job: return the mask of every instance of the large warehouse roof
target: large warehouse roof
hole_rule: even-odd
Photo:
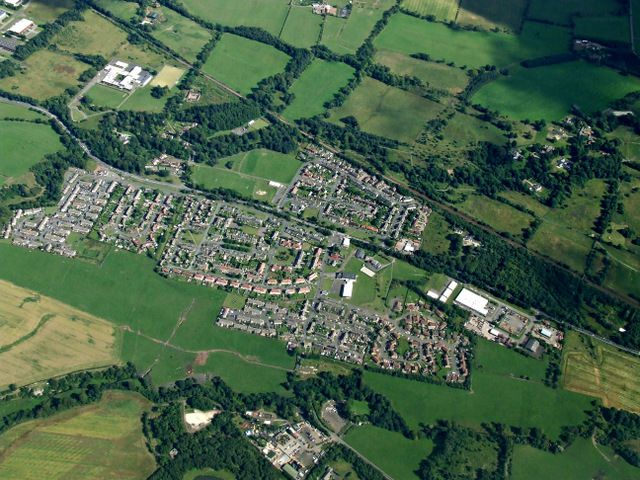
[[[481,315],[486,316],[488,312],[487,305],[490,302],[485,298],[468,289],[464,288],[457,297],[455,301],[460,304],[473,310],[481,314]]]

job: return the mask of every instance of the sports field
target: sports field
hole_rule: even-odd
[[[562,362],[562,385],[565,389],[600,398],[605,406],[628,410],[640,414],[640,379],[637,373],[640,369],[640,358],[623,352],[589,337],[581,336],[574,332],[568,332]]]
[[[284,41],[299,48],[308,48],[318,43],[320,36],[323,20],[322,16],[313,14],[310,6],[304,7],[292,5],[290,9],[280,37]]]
[[[574,19],[575,26],[574,30],[576,37],[583,39],[584,38],[604,42],[613,42],[623,44],[627,44],[631,41],[630,32],[630,25],[629,18],[624,16],[601,16],[599,17],[578,17]]]
[[[222,158],[218,160],[218,165],[222,166],[230,162],[233,164],[230,170],[251,176],[286,184],[290,182],[302,164],[293,154],[285,154],[265,149],[256,149],[234,155],[234,156]]]
[[[211,34],[204,28],[192,20],[187,18],[168,8],[162,8],[162,14],[163,20],[154,26],[151,35],[187,60],[192,62],[205,44],[210,40]]]
[[[487,29],[499,28],[516,32],[520,30],[525,12],[528,4],[528,0],[460,0],[460,9],[457,18],[457,23],[463,25],[472,25]]]
[[[441,23],[428,22],[405,14],[396,14],[390,20],[387,26],[374,41],[376,48],[390,50],[406,54],[421,53],[429,54],[432,59],[452,62],[457,66],[477,67],[486,65],[505,66],[529,58],[533,58],[567,51],[569,46],[570,32],[564,28],[530,22],[525,22],[522,33],[518,35],[502,33],[455,30]]]
[[[532,0],[527,13],[528,17],[532,19],[565,25],[570,25],[574,16],[600,16],[618,13],[622,8],[620,4],[617,0],[563,0],[559,2],[556,0]]]
[[[516,445],[514,448],[512,464],[512,480],[519,480],[558,479],[569,480],[599,479],[604,480],[630,480],[637,479],[640,472],[638,468],[632,466],[616,455],[610,448],[600,445],[595,448],[590,439],[578,438],[563,453],[555,454],[536,449],[527,445]]]
[[[357,119],[361,129],[370,133],[406,142],[412,142],[423,128],[425,122],[436,117],[443,108],[440,104],[397,88],[391,87],[369,77],[365,77],[360,85],[352,92],[343,105],[331,111],[330,121],[337,123],[342,117],[353,116]]]
[[[459,5],[460,0],[403,0],[402,5],[405,9],[423,16],[434,16],[436,20],[447,21],[451,21],[455,20]]]
[[[359,427],[355,427],[348,431],[345,440],[348,444],[371,461],[394,479],[410,480],[418,478],[414,472],[419,466],[421,461],[425,459],[433,450],[433,441],[429,439],[409,440],[401,434],[370,425],[364,425]]]
[[[332,99],[335,93],[347,84],[354,72],[353,68],[341,62],[332,62],[316,59],[311,64],[293,84],[289,91],[295,95],[294,101],[283,111],[283,116],[291,120],[312,117],[325,111],[324,104]]]
[[[121,392],[107,392],[99,403],[74,409],[45,419],[32,421],[18,425],[0,436],[0,477],[8,479],[35,480],[46,478],[52,480],[100,480],[111,478],[135,480],[149,476],[156,469],[152,455],[147,450],[141,429],[140,418],[143,412],[151,407],[148,401],[138,395]]]
[[[265,201],[270,201],[276,193],[277,189],[269,185],[269,181],[263,179],[245,175],[219,166],[213,167],[206,165],[195,165],[192,177],[195,184],[203,187],[206,189],[216,189],[220,188],[234,191],[244,197],[247,198]]]
[[[494,200],[482,195],[469,195],[465,201],[455,205],[455,207],[482,222],[501,232],[509,233],[516,236],[520,236],[523,230],[529,226],[533,220],[532,216],[501,202]]]
[[[203,66],[203,71],[241,93],[246,94],[263,79],[283,71],[289,57],[285,54],[268,45],[231,34],[224,34]]]
[[[86,96],[93,105],[104,107],[112,109],[117,109],[128,98],[129,93],[118,89],[99,84],[97,84],[87,91]]]
[[[623,97],[629,93],[640,89],[640,80],[632,76],[624,76],[611,69],[582,61],[566,63],[528,69],[520,67],[512,71],[509,77],[503,77],[481,88],[473,97],[473,101],[516,119],[535,119],[558,120],[568,114],[573,105],[577,105],[587,113],[591,113],[606,108],[610,102]]]
[[[25,122],[0,120],[0,177],[0,181],[5,182],[11,179],[16,179],[28,172],[31,167],[44,159],[45,155],[64,149],[56,132],[48,125]],[[23,109],[23,112],[29,113],[29,111]]]

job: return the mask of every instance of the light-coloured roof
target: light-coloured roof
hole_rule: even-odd
[[[489,302],[489,300],[483,297],[468,289],[464,288],[457,297],[455,301],[460,304],[469,308],[484,316],[486,316],[488,312],[487,305]]]
[[[26,30],[27,29],[32,27],[36,25],[30,20],[28,19],[21,19],[12,26],[9,30],[11,32],[19,34]]]

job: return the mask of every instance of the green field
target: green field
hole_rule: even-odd
[[[230,157],[225,157],[218,160],[218,164],[226,168],[226,164],[231,163],[232,165],[231,170],[246,175],[285,184],[290,183],[297,171],[301,168],[302,164],[293,154],[286,154],[264,149],[256,149],[237,154]]]
[[[246,94],[263,79],[283,71],[289,57],[271,46],[230,34],[224,34],[203,66],[203,71],[241,93]]]
[[[583,39],[585,38],[597,41],[627,44],[630,42],[630,25],[628,17],[622,16],[602,16],[598,17],[577,17],[574,21],[575,25],[574,32],[576,37]]]
[[[152,36],[176,52],[187,60],[192,62],[205,44],[210,40],[211,34],[205,29],[193,21],[177,13],[169,8],[162,8],[163,21],[154,26]]]
[[[324,104],[332,99],[339,89],[345,86],[353,75],[354,69],[346,64],[338,62],[328,62],[317,58],[311,64],[293,84],[289,91],[295,95],[294,101],[283,111],[283,116],[291,120],[296,120],[300,118],[306,118],[321,114],[325,111]]]
[[[27,4],[23,11],[27,17],[39,25],[51,22],[58,18],[59,16],[72,8],[74,4],[73,0],[33,0],[29,2],[22,2]]]
[[[5,432],[0,438],[0,477],[7,479],[36,480],[44,478],[52,480],[101,480],[107,478],[133,479],[145,478],[155,470],[154,458],[147,450],[140,425],[140,417],[151,405],[139,395],[120,392],[106,392],[99,403],[78,408],[43,419],[23,423]]]
[[[621,75],[613,70],[582,61],[566,63],[529,69],[521,68],[514,69],[509,77],[503,77],[481,88],[473,97],[473,101],[500,112],[515,119],[536,119],[557,120],[567,115],[573,105],[577,105],[586,112],[590,113],[606,108],[610,102],[623,97],[629,93],[640,89],[640,80],[634,77]]]
[[[615,454],[610,448],[599,445],[595,448],[590,439],[578,438],[570,447],[560,454],[553,454],[539,450],[527,445],[518,445],[514,447],[511,479],[516,480],[527,480],[550,479],[577,480],[597,479],[602,480],[628,480],[637,479],[640,474],[640,469],[633,467]]]
[[[348,116],[354,116],[358,121],[360,128],[366,132],[406,142],[412,142],[423,128],[425,122],[436,117],[444,106],[400,89],[391,87],[369,77],[365,77],[362,82],[351,94],[341,107],[331,110],[330,120],[337,124],[341,118]]]
[[[617,13],[624,9],[617,0],[563,0],[561,3],[556,0],[532,0],[527,13],[528,18],[565,25],[571,25],[573,17],[577,14],[581,16],[600,16]]]
[[[506,204],[481,195],[470,195],[464,202],[454,205],[460,210],[468,214],[472,217],[490,226],[496,230],[518,236],[522,235],[522,230],[528,227],[533,220],[532,216],[526,213],[520,211]]]
[[[342,54],[354,53],[360,47],[384,12],[393,6],[395,2],[392,0],[362,0],[364,1],[354,2],[352,12],[348,18],[344,19],[332,16],[326,16],[321,43],[337,53]]]
[[[519,31],[527,8],[528,0],[460,0],[460,8],[457,19],[457,23],[464,25],[471,25],[486,29],[500,28],[512,31]]]
[[[394,479],[403,480],[418,479],[414,472],[418,469],[420,462],[428,456],[434,448],[432,439],[409,440],[399,433],[368,425],[351,428],[345,437],[346,442],[380,468]]]
[[[63,149],[59,137],[49,125],[43,124],[35,124],[27,122],[0,120],[0,164],[0,181],[6,181],[10,179],[15,179],[27,173],[32,166],[43,160],[44,156]],[[23,109],[23,114],[30,112]]]
[[[250,26],[259,27],[276,36],[280,33],[289,8],[288,2],[281,0],[243,0],[239,2],[235,0],[183,0],[182,2],[189,12],[198,17],[211,22],[231,26]]]
[[[299,48],[308,48],[318,43],[321,31],[323,20],[322,16],[313,14],[310,7],[291,6],[280,37],[284,41]]]
[[[431,15],[435,17],[435,19],[443,21],[451,21],[455,20],[460,1],[461,0],[403,0],[402,7],[409,11],[414,12],[420,15],[425,16]]]
[[[117,109],[128,97],[130,93],[101,84],[97,84],[87,91],[86,96],[90,102],[94,105],[111,109]]]
[[[42,114],[33,110],[19,106],[7,103],[0,102],[0,120],[20,119],[23,120],[35,120],[37,119],[44,120],[47,118]]]
[[[138,6],[135,2],[119,0],[94,0],[98,6],[112,13],[113,15],[122,20],[127,21],[131,20],[136,14]]]
[[[206,189],[217,189],[219,188],[231,190],[246,198],[260,200],[268,202],[272,199],[275,194],[277,189],[269,185],[269,181],[266,180],[244,175],[222,167],[213,167],[205,165],[196,165],[193,172],[192,179],[195,184]]]
[[[429,54],[435,60],[443,59],[458,66],[477,67],[486,65],[505,66],[529,58],[533,58],[556,53],[566,52],[569,46],[570,33],[567,29],[546,25],[526,22],[520,36],[506,33],[480,32],[460,30],[455,30],[443,24],[429,22],[404,14],[397,14],[392,17],[387,26],[374,41],[376,48],[394,51],[406,54],[421,53]]]

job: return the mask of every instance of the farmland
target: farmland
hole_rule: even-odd
[[[329,62],[321,60],[315,60],[294,83],[290,90],[295,96],[294,101],[284,110],[283,115],[287,118],[293,120],[301,118],[310,117],[323,113],[325,109],[324,104],[332,99],[335,93],[347,84],[354,72],[353,68],[343,63],[337,62]]]
[[[527,228],[533,219],[531,215],[520,211],[510,206],[492,199],[479,195],[471,195],[461,203],[456,205],[457,208],[467,213],[480,221],[489,225],[498,231],[509,233],[516,236],[521,235],[523,229]]]
[[[621,8],[620,3],[615,0],[563,0],[561,3],[554,0],[532,0],[531,4],[527,13],[529,18],[564,25],[570,25],[573,18],[576,14],[583,16],[599,16],[618,13]]]
[[[445,21],[454,21],[456,17],[457,11],[459,6],[460,0],[403,0],[402,5],[405,9],[423,16],[432,15],[438,20]]]
[[[131,1],[113,0],[94,0],[97,6],[108,11],[121,20],[128,21],[135,16],[138,7],[136,3]]]
[[[601,17],[578,17],[574,20],[575,24],[574,32],[577,37],[591,39],[596,41],[613,42],[627,45],[630,41],[629,18],[621,16],[603,16]]]
[[[348,98],[342,106],[332,110],[330,120],[337,123],[340,119],[349,116],[355,116],[362,130],[374,134],[402,141],[411,141],[415,139],[426,121],[436,117],[443,107],[439,104],[402,90],[389,86],[365,76],[362,82]]]
[[[640,380],[636,374],[640,365],[640,358],[631,355],[589,337],[579,335],[569,331],[562,361],[562,384],[564,389],[600,398],[605,406],[627,410],[640,413]]]
[[[154,26],[152,36],[172,49],[180,55],[189,61],[194,61],[196,56],[211,37],[210,33],[192,20],[188,19],[168,8],[162,10],[163,21]]]
[[[299,7],[292,5],[290,9],[280,37],[284,41],[297,47],[306,48],[310,47],[318,43],[321,31],[322,21],[322,17],[318,15],[313,14],[310,7]]]
[[[457,19],[457,23],[464,25],[475,25],[486,29],[499,28],[517,32],[521,26],[528,2],[527,0],[494,0],[490,1],[482,0],[461,0],[459,13]]]
[[[51,22],[73,7],[73,0],[31,0],[25,8],[25,12],[28,17],[38,24],[42,24]]]
[[[98,403],[52,416],[46,419],[31,421],[17,426],[0,436],[0,448],[3,452],[0,462],[0,477],[33,480],[45,477],[54,480],[98,480],[106,478],[137,479],[151,474],[155,468],[153,458],[146,449],[140,426],[140,415],[151,406],[147,401],[138,395],[107,391]]]
[[[203,71],[244,94],[249,93],[254,86],[261,80],[282,71],[288,60],[288,56],[272,47],[267,45],[230,34],[224,34],[203,66]]]
[[[12,119],[28,120],[45,119],[44,115],[34,110],[27,109],[23,107],[18,106],[7,103],[0,102],[0,120],[14,120]]]

